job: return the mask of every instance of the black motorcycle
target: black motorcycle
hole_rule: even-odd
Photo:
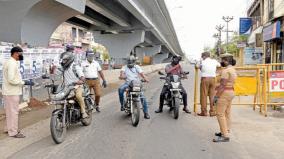
[[[131,116],[132,125],[136,127],[138,125],[140,118],[141,99],[141,95],[143,87],[142,82],[145,82],[143,81],[138,80],[134,80],[130,82],[128,89],[126,89],[125,102],[124,106],[126,114]]]
[[[160,78],[160,79],[165,80],[164,86],[166,86],[168,91],[166,92],[165,96],[165,100],[164,105],[166,105],[171,109],[169,110],[173,110],[174,118],[174,119],[178,119],[179,115],[179,109],[180,105],[183,105],[182,94],[182,89],[179,87],[183,84],[181,84],[181,80],[186,78],[186,75],[190,73],[188,72],[183,72],[185,73],[181,76],[175,75],[171,75],[167,76],[163,73],[160,71],[159,70],[159,75],[163,75]]]
[[[82,84],[84,88],[83,95],[85,102],[86,108],[86,112],[89,116],[86,118],[82,119],[81,111],[80,110],[80,106],[75,96],[75,84],[72,84],[67,86],[63,84],[59,85],[56,85],[54,81],[48,77],[44,76],[43,75],[43,79],[49,79],[51,80],[51,84],[44,86],[47,88],[50,100],[50,104],[55,106],[55,110],[52,113],[50,124],[50,129],[52,138],[56,144],[59,144],[63,142],[66,136],[66,132],[69,127],[73,124],[80,122],[85,126],[87,126],[91,124],[92,120],[92,111],[95,106],[95,103],[91,96],[89,88],[86,84]]]

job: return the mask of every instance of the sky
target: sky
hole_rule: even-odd
[[[189,59],[193,58],[198,59],[204,48],[204,47],[208,46],[213,47],[217,39],[213,38],[213,34],[217,33],[217,30],[215,29],[216,25],[222,24],[224,25],[226,24],[222,18],[224,16],[233,16],[234,20],[229,23],[229,30],[238,31],[239,25],[239,17],[246,17],[246,11],[249,5],[254,0],[165,0],[169,11],[181,46],[184,51]],[[222,33],[222,40],[225,41],[226,39],[226,33]]]

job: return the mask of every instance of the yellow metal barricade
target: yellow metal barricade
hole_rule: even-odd
[[[277,64],[263,64],[252,67],[253,66],[241,67],[235,67],[235,70],[236,68],[238,74],[238,78],[236,80],[234,88],[235,88],[235,92],[236,96],[253,96],[253,101],[251,102],[244,102],[232,103],[232,105],[253,105],[253,110],[256,110],[257,107],[259,107],[260,112],[266,116],[267,116],[267,107],[272,105],[275,106],[284,105],[284,102],[272,102],[273,97],[284,97],[284,92],[271,93],[269,89],[270,89],[270,84],[269,86],[271,72],[279,71],[281,71],[274,68],[278,68],[274,66],[283,66],[279,68],[282,68],[284,65],[284,63],[281,63]],[[199,71],[196,67],[195,73],[194,106],[194,112],[196,113],[197,112],[197,108],[200,103],[198,102],[199,78]],[[284,87],[284,71],[282,71],[281,77],[283,76],[283,89]],[[281,87],[282,89],[282,84]]]

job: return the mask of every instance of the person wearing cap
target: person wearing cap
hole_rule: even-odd
[[[6,114],[6,126],[8,134],[11,137],[20,138],[24,138],[25,136],[19,130],[18,125],[19,105],[20,99],[20,95],[22,95],[22,89],[23,85],[34,85],[34,84],[31,80],[23,81],[19,70],[19,65],[18,61],[20,61],[24,60],[23,52],[22,48],[18,47],[13,47],[11,50],[11,58],[4,63],[3,68],[3,80],[2,91],[4,102],[4,106]]]
[[[231,127],[231,104],[233,99],[235,95],[234,90],[234,84],[237,77],[237,74],[235,68],[233,67],[236,63],[236,61],[231,54],[226,53],[220,56],[221,58],[221,65],[224,69],[221,72],[221,79],[220,84],[216,89],[216,95],[214,98],[214,103],[216,103],[217,107],[216,106],[217,117],[220,128],[220,132],[218,133],[214,133],[217,138],[213,139],[213,142],[228,142],[230,141],[229,134]]]
[[[174,55],[172,58],[172,62],[166,66],[165,71],[167,75],[167,76],[172,75],[177,75],[182,76],[183,72],[184,73],[182,68],[180,64],[179,63],[181,59],[181,57]],[[156,113],[162,113],[163,111],[163,107],[165,98],[165,94],[169,91],[167,86],[164,85],[162,90],[160,94],[160,98],[159,107],[155,112]],[[182,95],[184,107],[183,110],[184,112],[189,114],[191,113],[188,108],[187,101],[187,95],[186,91],[182,85],[180,85],[181,88],[179,89],[182,89]]]
[[[199,68],[201,72],[200,94],[201,111],[202,112],[197,114],[200,116],[207,116],[207,97],[209,96],[210,105],[210,109],[209,114],[211,117],[214,116],[216,116],[214,108],[214,104],[215,88],[216,88],[215,83],[216,73],[217,67],[220,67],[220,63],[215,60],[210,58],[210,54],[209,52],[205,52],[201,54],[202,60],[200,65],[196,65],[196,68]]]
[[[100,106],[99,108],[101,95],[102,94],[100,81],[99,76],[100,74],[100,76],[103,81],[102,85],[105,89],[107,87],[107,83],[103,74],[102,69],[98,62],[94,60],[95,56],[94,52],[92,51],[87,51],[86,54],[86,60],[82,62],[82,66],[84,74],[86,79],[86,83],[87,83],[93,95],[93,91],[95,95],[96,111],[99,112],[100,112]]]
[[[127,65],[122,68],[120,74],[119,79],[121,80],[125,80],[125,83],[120,86],[118,90],[120,105],[121,103],[121,111],[123,111],[125,110],[124,103],[124,93],[129,86],[130,82],[134,80],[140,80],[140,76],[141,77],[145,80],[143,81],[149,82],[148,78],[144,75],[142,68],[138,65],[136,65],[136,58],[132,55],[128,57],[127,61]],[[143,107],[144,117],[146,119],[150,119],[150,116],[148,110],[148,106],[146,98],[142,91],[141,98],[141,102]]]

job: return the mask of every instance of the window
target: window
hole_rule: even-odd
[[[274,0],[268,0],[268,12],[269,16],[268,14],[270,20],[271,19],[274,17]]]

